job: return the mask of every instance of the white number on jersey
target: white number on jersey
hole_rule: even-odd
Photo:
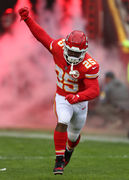
[[[83,65],[87,68],[85,69],[89,69],[91,66],[96,64],[96,62],[91,58],[88,59],[83,62]]]
[[[62,89],[63,89],[67,92],[75,93],[79,90],[78,83],[75,82],[78,82],[78,79],[75,79],[68,74],[69,73],[64,72],[62,68],[60,68],[57,64],[56,66],[57,80],[57,86],[61,88]]]

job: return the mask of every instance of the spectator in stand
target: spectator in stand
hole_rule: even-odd
[[[9,33],[11,33],[11,28],[16,19],[16,15],[14,11],[14,9],[10,8],[6,9],[5,11],[0,18],[0,35],[1,35],[8,32]]]
[[[104,120],[104,124],[102,125],[105,125],[109,123],[117,124],[125,125],[129,124],[129,91],[127,87],[121,81],[116,78],[113,72],[107,72],[105,75],[105,84],[101,91],[99,99],[99,103],[95,109],[95,114],[102,116]]]
[[[1,37],[4,33],[9,32],[11,31],[11,27],[16,18],[16,15],[14,11],[14,8],[17,2],[17,0],[3,0],[5,1],[0,1],[0,35]]]

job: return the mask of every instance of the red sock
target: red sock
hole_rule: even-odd
[[[80,134],[78,138],[75,142],[73,142],[68,139],[67,148],[69,151],[74,149],[78,144],[80,140]]]
[[[67,131],[65,132],[59,132],[55,130],[54,133],[54,140],[55,148],[56,156],[63,155],[64,156],[65,149],[66,149],[67,135]]]

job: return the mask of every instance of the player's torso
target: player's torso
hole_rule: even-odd
[[[70,75],[69,73],[71,70],[71,65],[67,64],[67,63],[63,55],[63,43],[61,39],[60,41],[58,41],[55,51],[53,55],[55,63],[55,69],[57,76],[57,93],[64,96],[68,94],[75,94],[79,92],[84,90],[85,88],[85,84],[84,86],[83,80],[85,79],[85,75],[87,71],[87,69],[91,66],[87,59],[90,59],[90,56],[87,54],[84,59],[83,61],[78,64],[73,66],[73,69],[76,73],[74,75]]]

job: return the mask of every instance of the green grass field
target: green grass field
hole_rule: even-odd
[[[52,170],[53,170],[55,157],[54,150],[54,144],[51,138],[48,139],[31,137],[32,138],[26,137],[8,137],[0,136],[0,180],[56,180],[60,179],[65,180],[129,180],[129,143],[124,143],[102,142],[92,141],[88,140],[80,143],[76,149],[68,166],[65,168],[63,176],[59,175],[53,175]],[[6,170],[2,171],[3,168],[6,168]]]

